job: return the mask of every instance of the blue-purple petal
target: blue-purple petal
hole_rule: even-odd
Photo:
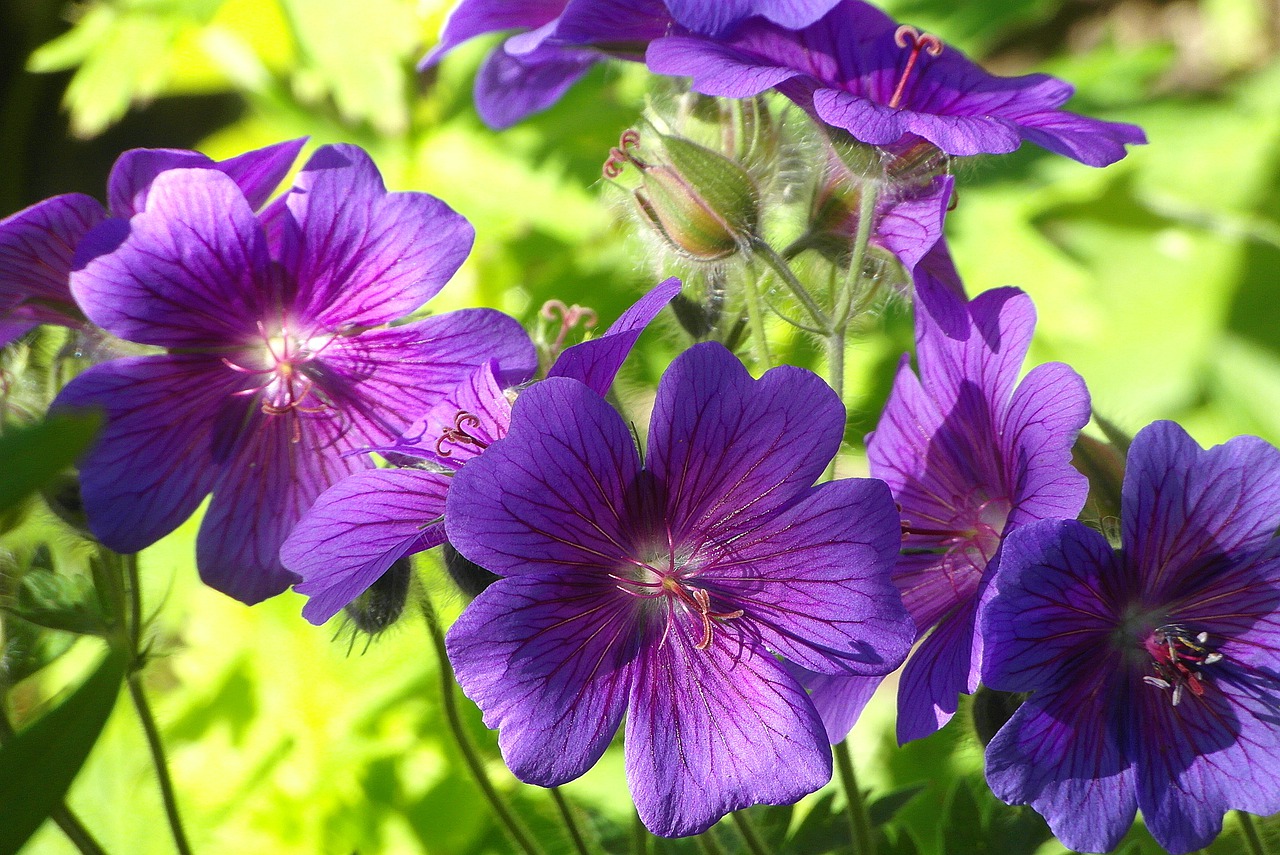
[[[69,282],[76,246],[106,215],[101,204],[84,194],[65,194],[39,202],[0,221],[0,319],[12,324],[19,335],[35,323],[52,323],[64,325],[83,323],[83,316],[73,300]]]

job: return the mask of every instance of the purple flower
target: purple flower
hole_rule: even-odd
[[[70,277],[77,245],[93,228],[109,217],[127,218],[144,208],[148,189],[157,176],[172,168],[206,168],[220,171],[233,178],[255,209],[261,207],[288,171],[306,140],[298,139],[253,151],[219,163],[195,151],[160,149],[135,149],[124,153],[115,163],[108,181],[108,209],[86,194],[65,194],[44,200],[0,221],[0,347],[40,323],[77,327],[87,324],[70,291]]]
[[[651,71],[693,77],[693,88],[705,94],[741,98],[776,88],[828,125],[842,128],[864,143],[889,147],[923,137],[951,156],[1012,152],[1025,140],[1090,165],[1104,166],[1125,156],[1124,145],[1146,142],[1144,134],[1137,126],[1095,120],[1059,109],[1072,95],[1072,86],[1042,73],[1010,78],[992,76],[935,37],[898,24],[877,9],[859,0],[844,0],[818,22],[798,30],[757,19],[744,22],[728,38],[718,39],[679,34],[650,43],[646,58]]]
[[[688,0],[531,0],[516,3],[509,0],[463,0],[450,14],[438,45],[422,60],[421,67],[429,67],[460,44],[488,31],[519,30],[487,57],[476,79],[475,98],[480,117],[494,129],[505,128],[553,104],[597,62],[608,57],[641,60],[646,44],[673,31],[724,35],[750,16],[758,15],[787,27],[800,27],[810,24],[832,7],[838,0]]]
[[[449,539],[464,556],[502,576],[471,603],[448,634],[448,650],[460,684],[497,730],[506,763],[522,781],[553,787],[580,776],[600,758],[626,714],[626,772],[641,819],[657,835],[699,834],[726,813],[754,803],[790,803],[826,783],[832,764],[822,723],[806,694],[773,654],[817,671],[883,675],[905,656],[914,632],[889,575],[899,542],[897,512],[883,483],[868,479],[813,485],[841,444],[844,408],[831,389],[809,371],[781,366],[756,380],[719,344],[706,342],[678,356],[660,381],[643,464],[627,424],[595,391],[574,380],[555,377],[531,387],[516,401],[509,434],[459,471],[448,495],[446,516]]]
[[[515,386],[532,379],[533,371],[500,379],[491,363],[485,363],[445,396],[395,444],[381,451],[392,459],[416,468],[377,469],[354,474],[325,491],[293,530],[280,552],[284,565],[302,578],[294,589],[311,597],[301,613],[315,625],[325,622],[379,579],[397,559],[443,544],[445,500],[454,472],[508,433]],[[626,311],[602,337],[567,348],[550,368],[549,376],[575,378],[603,396],[641,333],[680,289],[680,281],[668,278]]]
[[[1177,854],[1207,846],[1220,830],[1224,811],[1238,809],[1266,815],[1280,810],[1280,549],[1274,535],[1280,523],[1280,452],[1255,437],[1240,437],[1205,452],[1173,422],[1157,422],[1137,434],[1130,449],[1122,491],[1122,549],[1114,549],[1102,535],[1075,521],[1044,521],[1018,529],[1006,541],[993,595],[979,618],[987,646],[982,680],[993,689],[1033,693],[987,746],[987,778],[995,794],[1007,802],[1033,805],[1067,847],[1093,852],[1114,848],[1141,809],[1148,828],[1163,847]]]
[[[1002,535],[1033,520],[1075,518],[1087,496],[1087,480],[1071,467],[1071,449],[1078,432],[1089,419],[1089,399],[1082,379],[1066,365],[1052,362],[1033,369],[1019,384],[1018,375],[1034,331],[1035,313],[1030,298],[1014,288],[988,291],[966,304],[952,298],[945,300],[953,315],[947,322],[960,338],[949,335],[929,311],[917,307],[917,377],[905,356],[880,422],[867,443],[871,474],[887,482],[902,513],[902,542],[894,578],[921,634],[932,628],[906,665],[900,682],[898,736],[901,743],[931,734],[951,719],[960,695],[977,689],[983,642],[973,629],[983,581],[994,569]],[[814,699],[834,742],[844,738],[878,681],[825,675],[811,680]]]
[[[535,363],[532,348],[514,320],[489,310],[464,310],[398,326],[386,326],[434,296],[464,260],[473,239],[470,224],[434,197],[419,193],[386,193],[376,168],[363,151],[351,146],[326,146],[315,152],[289,191],[256,217],[253,199],[226,173],[208,168],[167,168],[132,194],[133,216],[105,221],[81,242],[71,288],[88,319],[120,338],[165,350],[159,354],[106,361],[73,380],[54,406],[103,408],[107,426],[81,466],[82,494],[91,530],[106,546],[121,552],[136,552],[174,529],[213,493],[198,539],[197,561],[206,583],[248,603],[282,592],[296,577],[281,566],[277,550],[292,526],[320,493],[339,478],[372,465],[357,449],[385,443],[483,362],[497,358],[507,371],[526,372]]]

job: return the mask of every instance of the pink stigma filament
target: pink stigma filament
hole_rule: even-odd
[[[920,31],[908,25],[898,27],[894,37],[895,43],[902,48],[910,48],[910,52],[903,71],[899,78],[894,92],[888,104],[892,109],[900,107],[907,84],[922,51],[936,58],[943,52],[943,43],[935,36]]]
[[[646,579],[630,578],[614,574],[613,578],[620,583],[615,587],[628,595],[644,599],[664,598],[668,608],[668,619],[660,645],[665,643],[670,624],[677,603],[684,606],[698,622],[701,632],[700,638],[694,645],[696,649],[704,651],[711,647],[716,623],[743,617],[744,610],[714,611],[711,605],[711,596],[707,590],[690,585],[679,577],[679,573],[673,570],[665,572],[654,570],[651,566],[637,562],[637,566],[643,569]]]
[[[455,417],[453,426],[444,429],[435,444],[435,452],[444,458],[452,455],[452,451],[443,447],[447,443],[458,445],[472,445],[482,450],[488,447],[489,443],[470,433],[468,429],[478,427],[481,423],[481,419],[477,416],[466,411],[459,411]]]
[[[324,399],[305,366],[320,356],[337,336],[309,337],[292,332],[282,323],[280,332],[270,334],[260,320],[256,326],[263,342],[243,353],[239,362],[226,358],[222,360],[225,365],[238,373],[260,377],[261,382],[236,394],[245,395],[261,394],[261,411],[268,415],[281,415],[294,411],[306,413],[319,413],[332,411],[333,405]]]

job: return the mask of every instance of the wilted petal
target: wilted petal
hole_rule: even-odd
[[[809,496],[737,537],[721,537],[714,528],[707,530],[705,546],[693,553],[689,563],[708,562],[709,568],[695,578],[730,610],[742,609],[759,630],[763,644],[798,665],[817,672],[877,675],[888,673],[900,665],[915,638],[915,629],[890,578],[900,542],[899,518],[890,493],[881,481],[870,479],[844,479],[815,488]]]
[[[326,145],[315,152],[296,178],[283,203],[292,217],[283,230],[282,264],[296,279],[299,291],[294,305],[303,319],[331,326],[372,326],[391,322],[417,309],[438,292],[467,257],[474,239],[474,231],[466,220],[434,196],[419,192],[387,193],[378,170],[366,153],[355,145]]]
[[[213,498],[201,526],[197,541],[197,562],[203,582],[249,605],[284,591],[299,578],[284,568],[279,558],[280,549],[292,528],[323,491],[343,478],[372,465],[364,455],[350,454],[351,446],[342,440],[343,430],[340,420],[328,413],[305,413],[293,409],[281,415],[268,415],[248,401],[248,410],[226,412],[221,430],[237,426],[238,432],[213,489]]]
[[[72,298],[69,281],[76,246],[88,232],[106,217],[102,205],[84,194],[65,194],[39,202],[0,221],[0,319],[13,324],[19,335],[35,323],[73,324],[83,322],[82,314]]]
[[[91,532],[109,548],[122,553],[136,552],[168,534],[193,513],[214,485],[212,418],[236,390],[240,378],[209,357],[174,355],[117,359],[92,367],[71,381],[54,402],[53,409],[100,408],[106,412],[106,424],[80,466],[81,493]]]
[[[451,479],[445,475],[427,471],[382,469],[360,472],[342,480],[323,492],[287,538],[279,553],[285,568],[301,577],[294,589],[310,598],[301,614],[314,624],[322,624],[371,586],[398,558],[442,544],[445,496]]]
[[[512,575],[599,567],[601,576],[621,568],[628,555],[627,491],[641,469],[631,432],[616,411],[583,384],[566,378],[554,378],[537,383],[521,394],[514,406],[510,433],[457,472],[445,508],[448,539],[463,555],[497,574]]]
[[[554,787],[580,776],[600,758],[621,723],[635,671],[635,600],[619,592],[610,579],[591,573],[568,571],[548,576],[524,576],[499,580],[480,593],[448,631],[447,650],[462,690],[483,710],[485,725],[499,730],[499,744],[508,766],[522,781]]]
[[[648,468],[661,480],[667,490],[667,515],[673,542],[683,542],[693,531],[747,529],[753,521],[784,507],[813,484],[837,451],[843,436],[844,408],[835,392],[813,373],[786,365],[769,371],[759,380],[754,380],[735,356],[718,343],[697,344],[676,358],[661,379],[651,419]]]
[[[112,333],[129,341],[179,348],[214,348],[243,343],[257,334],[256,323],[269,315],[266,306],[278,305],[265,236],[243,194],[230,177],[211,169],[172,169],[157,177],[148,191],[147,209],[128,220],[108,220],[92,231],[80,245],[71,282],[72,292],[90,320]]]
[[[1177,424],[1164,421],[1147,426],[1135,436],[1129,454],[1122,494],[1122,538],[1131,563],[1143,577],[1144,586],[1157,601],[1177,600],[1204,585],[1202,570],[1215,568],[1225,553],[1262,549],[1280,526],[1280,451],[1257,437],[1240,437],[1205,451]]]
[[[1070,690],[1037,692],[1015,712],[1012,718],[993,738],[986,751],[986,778],[995,796],[1010,804],[1029,804],[1046,819],[1057,838],[1068,847],[1085,852],[1107,852],[1115,848],[1133,822],[1136,813],[1135,774],[1122,741],[1122,732],[1130,723],[1125,713],[1127,705],[1121,690],[1103,674],[1096,675],[1094,684],[1072,686]]]
[[[608,392],[618,371],[643,331],[681,289],[680,279],[670,278],[655,287],[623,313],[602,336],[565,349],[548,371],[548,377],[567,377],[581,381],[602,396]]]
[[[637,810],[645,825],[656,834],[670,837],[702,833],[728,812],[757,804],[790,804],[822,786],[831,778],[831,758],[826,733],[807,695],[775,659],[750,645],[714,644],[705,650],[695,649],[697,628],[690,622],[674,621],[663,644],[650,646],[636,671],[631,693],[625,747],[628,780]]]

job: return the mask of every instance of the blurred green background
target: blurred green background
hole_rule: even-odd
[[[940,35],[1003,74],[1048,71],[1076,83],[1075,111],[1143,125],[1151,141],[1111,168],[1096,171],[1033,148],[959,165],[959,202],[947,226],[957,262],[971,292],[1015,284],[1033,295],[1041,317],[1032,359],[1068,361],[1086,377],[1098,411],[1131,432],[1157,417],[1179,419],[1204,444],[1249,432],[1280,443],[1280,6],[1268,0],[897,0],[887,11]],[[600,166],[619,133],[636,120],[649,82],[640,66],[599,66],[554,109],[501,134],[484,128],[469,102],[474,69],[493,38],[465,46],[427,76],[413,71],[448,11],[433,0],[5,0],[0,6],[0,217],[55,193],[80,191],[102,198],[110,165],[121,151],[138,146],[195,147],[218,159],[289,137],[355,142],[370,150],[391,188],[432,191],[469,218],[478,231],[475,252],[433,309],[489,304],[530,322],[547,298],[593,306],[605,324],[664,273],[615,220],[616,197],[600,181]],[[336,625],[315,629],[298,617],[302,598],[289,593],[251,610],[202,587],[194,575],[194,521],[142,555],[146,605],[156,614],[147,684],[159,712],[192,845],[200,853],[501,853],[508,849],[445,733],[433,653],[423,627],[408,618],[368,646]],[[1024,812],[997,807],[980,782],[980,750],[963,716],[937,737],[898,750],[892,743],[892,679],[852,736],[863,784],[877,796],[917,783],[925,786],[896,817],[893,835],[910,834],[927,853],[1062,851]],[[111,853],[172,852],[140,727],[127,704],[120,703],[68,800]],[[873,426],[898,356],[911,342],[909,309],[892,305],[851,348],[851,437]],[[625,840],[632,822],[618,750],[566,790],[595,835]],[[53,666],[16,686],[9,699],[16,722],[29,721],[82,676],[99,649],[83,640]],[[514,783],[469,702],[472,731],[486,749],[496,779],[518,800],[551,854],[569,850],[546,793]],[[60,562],[83,560],[84,547],[37,501],[3,547],[20,555],[49,540]],[[646,336],[621,381],[624,396],[643,396],[682,343],[673,325],[659,325]],[[23,852],[75,852],[49,823]],[[799,806],[791,826],[842,798],[830,787]],[[451,618],[463,602],[441,582],[436,598]],[[1160,851],[1137,829],[1126,844],[1134,851]],[[1214,852],[1237,852],[1230,827]],[[719,842],[737,852],[740,841],[726,828]],[[686,842],[657,851],[696,851]]]

